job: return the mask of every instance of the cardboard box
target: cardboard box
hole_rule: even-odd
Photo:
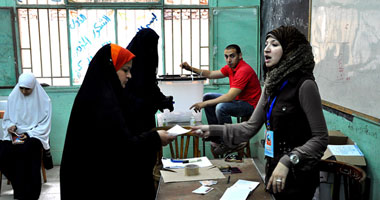
[[[333,160],[335,157],[335,160],[348,163],[353,165],[360,166],[366,166],[366,163],[364,155],[361,152],[357,146],[354,147],[357,148],[358,154],[354,153],[348,153],[344,155],[337,155],[331,149],[328,147],[324,153],[322,159],[331,159],[333,156]],[[330,131],[328,132],[329,136],[329,145],[342,145],[342,149],[343,149],[347,148],[352,146],[344,146],[347,145],[355,145],[355,143],[349,138],[339,131]],[[338,146],[333,146],[338,148],[340,147]]]

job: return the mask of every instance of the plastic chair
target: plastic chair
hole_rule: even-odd
[[[332,200],[340,200],[340,195],[341,179],[343,179],[343,186],[345,198],[342,199],[351,200],[367,200],[369,195],[368,190],[369,185],[367,179],[366,174],[364,170],[360,168],[343,162],[331,160],[321,160],[319,163],[319,167],[320,171],[328,172],[333,174],[334,178],[332,194]]]

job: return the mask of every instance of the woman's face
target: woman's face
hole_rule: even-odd
[[[269,68],[275,66],[280,60],[283,54],[283,50],[281,45],[279,41],[276,39],[272,37],[268,37],[265,44],[264,52],[265,66]]]
[[[132,76],[130,72],[130,71],[132,67],[132,60],[130,61],[125,64],[117,71],[117,76],[118,74],[119,79],[121,82],[122,87],[125,88],[127,82]]]
[[[28,96],[32,93],[32,89],[30,88],[23,87],[19,87],[21,92],[24,96]]]

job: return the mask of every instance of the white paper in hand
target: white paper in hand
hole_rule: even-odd
[[[192,130],[185,129],[182,127],[178,125],[175,125],[175,126],[171,128],[167,131],[170,136],[176,136],[184,134],[191,131]]]

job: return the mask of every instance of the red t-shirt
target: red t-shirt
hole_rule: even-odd
[[[245,61],[241,60],[240,60],[238,64],[235,68],[236,69],[232,69],[227,65],[225,65],[221,70],[221,71],[225,76],[229,78],[230,89],[231,88],[237,88],[242,90],[242,92],[234,99],[236,100],[240,100],[248,102],[250,104],[256,108],[256,106],[259,100],[261,93],[261,88],[260,83],[256,74],[252,67],[248,65]]]

